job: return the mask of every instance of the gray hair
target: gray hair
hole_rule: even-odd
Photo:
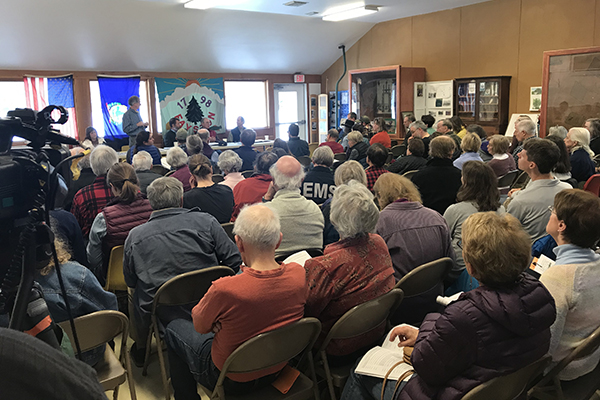
[[[138,96],[134,95],[130,97],[129,96],[128,102],[129,106],[131,106],[136,103],[140,103],[140,98]]]
[[[153,210],[159,210],[169,208],[180,208],[182,204],[183,190],[183,186],[181,182],[175,178],[169,177],[162,177],[154,180],[147,188],[147,196]]]
[[[571,154],[582,147],[590,156],[590,157],[594,157],[594,152],[589,148],[590,140],[590,132],[585,128],[579,128],[575,127],[577,128],[572,128],[568,131],[571,135],[570,139],[579,143],[571,149]]]
[[[187,150],[189,155],[192,155],[201,153],[204,145],[202,139],[197,135],[191,135],[186,138],[186,148]]]
[[[427,132],[427,125],[421,121],[419,120],[414,122],[413,122],[409,125],[409,129],[413,127],[415,127],[415,129],[420,129],[424,132]]]
[[[351,238],[367,234],[374,231],[379,217],[379,211],[373,200],[373,195],[364,184],[351,180],[348,184],[337,186],[331,204],[330,221],[339,233],[340,239]]]
[[[332,150],[329,146],[322,146],[315,149],[313,153],[312,158],[313,164],[317,164],[324,165],[330,168],[333,164],[334,158],[334,154]]]
[[[568,132],[566,128],[562,126],[554,126],[549,128],[549,135],[547,136],[555,136],[560,138],[564,140],[566,137]]]
[[[341,185],[346,184],[352,180],[354,180],[366,186],[367,184],[367,178],[364,169],[361,164],[354,160],[349,160],[340,165],[335,171],[334,177],[335,185],[337,186]]]
[[[151,169],[153,160],[151,155],[145,151],[140,151],[133,156],[132,161],[133,166],[135,171],[143,171]]]
[[[300,168],[298,173],[295,175],[290,177],[282,173],[278,170],[277,162],[270,167],[270,173],[273,178],[273,184],[279,189],[299,189],[305,177],[305,173],[303,168]]]
[[[536,130],[536,125],[532,120],[528,118],[529,119],[524,119],[520,120],[517,124],[517,130],[526,132],[529,136],[535,136]]]
[[[102,145],[96,147],[92,152],[90,156],[90,161],[91,167],[93,171],[96,176],[106,175],[109,169],[115,164],[119,161],[118,156],[116,151],[110,147],[106,145]]]
[[[188,160],[188,156],[181,148],[177,147],[173,147],[167,152],[166,161],[171,167],[176,169],[182,166],[187,164]]]
[[[274,210],[262,204],[255,204],[244,207],[237,218],[233,229],[233,233],[238,236],[245,244],[249,244],[254,247],[260,250],[274,250],[280,239],[281,228],[279,218]]]
[[[90,156],[91,152],[81,158],[77,164],[78,168],[81,170],[88,168],[91,168],[90,161]]]
[[[227,150],[219,155],[218,160],[218,168],[226,174],[234,172],[239,172],[242,166],[243,162],[241,158],[240,158],[238,154],[231,150]]]

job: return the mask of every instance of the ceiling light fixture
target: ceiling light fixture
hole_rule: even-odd
[[[349,19],[356,18],[368,15],[378,12],[379,10],[378,6],[368,5],[360,5],[360,6],[342,10],[338,11],[327,10],[323,15],[323,21],[340,21]]]
[[[232,6],[238,5],[246,2],[248,0],[193,0],[184,4],[184,8],[197,9],[204,10],[215,7],[219,6],[223,7]]]

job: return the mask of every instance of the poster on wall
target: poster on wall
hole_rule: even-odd
[[[161,128],[166,132],[166,123],[174,117],[183,122],[182,127],[187,130],[191,129],[195,132],[199,129],[203,118],[208,118],[213,126],[218,127],[220,131],[225,123],[224,85],[223,78],[189,80],[182,78],[175,79],[155,78],[159,97],[161,118],[165,125]]]
[[[531,87],[530,90],[530,111],[539,111],[541,107],[542,93],[542,87]]]

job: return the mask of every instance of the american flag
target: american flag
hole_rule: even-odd
[[[61,134],[78,139],[77,126],[74,103],[73,90],[73,75],[55,77],[51,78],[32,76],[24,76],[24,82],[27,107],[39,111],[49,105],[56,105],[65,107],[69,113],[69,120],[63,125],[53,125],[56,129],[60,130]]]

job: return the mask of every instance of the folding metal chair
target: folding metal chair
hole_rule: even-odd
[[[260,334],[248,340],[237,348],[227,359],[224,364],[215,387],[212,392],[206,388],[202,389],[213,399],[225,400],[225,393],[223,385],[227,374],[255,372],[279,365],[289,361],[300,355],[299,364],[307,357],[310,371],[311,379],[301,373],[287,393],[283,394],[270,385],[259,390],[242,395],[227,395],[228,400],[244,399],[277,400],[281,399],[304,400],[310,399],[314,396],[318,400],[318,391],[316,383],[316,378],[311,350],[321,331],[321,323],[315,318],[304,318],[298,321],[278,329]]]
[[[96,371],[100,383],[105,390],[114,390],[113,399],[117,400],[119,387],[127,379],[132,400],[136,400],[136,395],[131,366],[130,356],[126,344],[128,336],[129,321],[126,315],[118,311],[104,310],[85,315],[74,319],[75,326],[82,353],[105,344],[104,358],[93,367]],[[110,346],[105,345],[121,333],[121,346],[118,359]],[[69,320],[59,324],[73,344],[74,341]]]
[[[356,306],[349,310],[336,322],[327,335],[318,351],[319,360],[322,364],[330,395],[330,400],[336,400],[335,387],[340,389],[344,387],[353,365],[356,360],[349,364],[337,367],[330,368],[327,357],[326,349],[332,340],[348,339],[360,336],[374,329],[383,324],[387,321],[389,316],[400,304],[404,296],[403,290],[398,289],[392,289],[391,291],[377,298]]]
[[[223,266],[217,266],[189,272],[177,276],[164,283],[157,291],[152,304],[151,321],[151,328],[149,332],[146,348],[146,352],[142,375],[146,376],[149,362],[152,339],[152,335],[156,339],[162,380],[166,400],[170,400],[170,393],[164,358],[163,351],[163,345],[159,329],[159,321],[157,313],[161,307],[192,306],[198,303],[211,286],[212,282],[222,277],[231,276],[235,274],[231,268]]]

